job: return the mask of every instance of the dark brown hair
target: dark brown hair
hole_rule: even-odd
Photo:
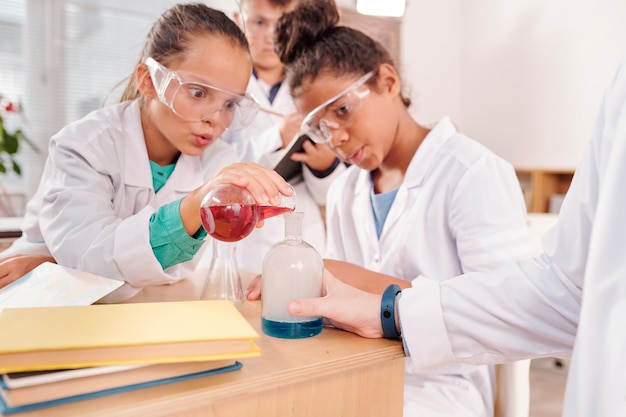
[[[376,74],[381,64],[387,64],[395,66],[390,54],[380,43],[358,30],[338,25],[340,17],[335,2],[331,0],[301,0],[293,11],[285,14],[278,21],[274,37],[276,51],[281,61],[286,65],[288,82],[293,96],[298,97],[304,84],[312,81],[322,72],[338,76],[354,74],[360,76],[372,71]],[[402,97],[404,104],[409,107],[410,99]],[[372,85],[377,82],[374,76],[368,83]]]
[[[231,40],[233,44],[249,52],[249,45],[243,33],[237,25],[222,12],[211,8],[201,3],[192,3],[188,4],[178,4],[165,11],[154,24],[148,34],[147,39],[137,64],[143,63],[147,57],[151,57],[160,63],[166,66],[187,52],[188,45],[195,35],[207,35],[220,36]],[[126,87],[121,97],[120,101],[135,99],[141,96],[138,87],[134,72],[130,76]]]
[[[288,8],[286,7],[292,4],[297,2],[297,0],[267,0],[270,5],[283,9]],[[240,7],[243,7],[244,3],[247,3],[251,1],[249,0],[240,0],[239,5],[240,3]]]

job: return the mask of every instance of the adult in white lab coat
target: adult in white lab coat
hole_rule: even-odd
[[[512,166],[478,143],[457,132],[451,121],[446,117],[433,125],[421,125],[413,119],[407,109],[409,102],[401,95],[401,82],[387,50],[362,32],[337,25],[337,10],[332,3],[301,2],[277,30],[278,48],[289,62],[289,76],[297,108],[307,115],[303,125],[314,140],[325,142],[341,157],[353,165],[331,185],[327,201],[327,258],[355,263],[367,269],[402,278],[404,287],[421,274],[434,275],[443,280],[471,271],[489,271],[510,258],[528,256],[530,248],[526,224],[526,209],[518,180]],[[434,373],[419,373],[408,360],[404,396],[404,416],[490,416],[494,409],[495,377],[492,367],[464,365],[451,366]],[[375,291],[360,273],[346,278],[355,285]],[[313,32],[310,27],[312,21],[318,22]]]
[[[542,238],[544,253],[538,258],[508,263],[494,273],[471,273],[444,281],[422,276],[412,282],[412,287],[402,291],[393,307],[397,329],[401,331],[407,354],[418,369],[431,370],[452,363],[495,363],[540,356],[572,357],[564,402],[563,417],[622,417],[626,415],[626,268],[624,252],[626,245],[626,195],[623,191],[626,172],[626,61],[623,61],[604,97],[586,154],[579,166],[563,203],[557,224]],[[323,315],[336,325],[367,337],[381,337],[381,297],[351,288],[327,273],[325,282],[326,294],[324,298],[294,301],[290,307],[290,313],[304,316]]]
[[[288,186],[275,172],[250,163],[235,163],[237,156],[233,149],[216,138],[235,120],[241,123],[253,116],[256,109],[254,101],[244,95],[251,69],[251,65],[247,41],[237,26],[224,14],[200,4],[174,5],[155,24],[121,103],[97,110],[64,128],[51,139],[47,161],[38,191],[29,203],[22,236],[2,255],[48,253],[60,264],[125,281],[125,285],[109,296],[107,301],[117,301],[131,296],[145,286],[171,283],[190,276],[197,262],[206,234],[200,223],[200,203],[208,191],[224,183],[247,188],[259,203],[277,202],[279,192],[290,193]]]
[[[295,4],[296,0],[242,0],[241,5],[241,14],[236,13],[235,18],[241,25],[249,42],[254,69],[246,91],[255,98],[260,105],[261,109],[252,124],[243,130],[225,132],[222,138],[236,147],[240,158],[245,161],[254,161],[271,168],[281,156],[281,152],[298,133],[302,118],[296,112],[285,77],[285,68],[274,51],[273,28],[279,18]],[[345,168],[326,147],[307,142],[303,153],[298,155],[302,163],[302,174],[289,180],[297,195],[296,210],[304,213],[302,224],[303,238],[321,253],[325,250],[325,228],[323,212],[328,186]],[[265,254],[272,245],[284,239],[284,221],[282,217],[268,219],[262,228],[257,229],[239,244],[237,249],[239,268],[260,274]]]

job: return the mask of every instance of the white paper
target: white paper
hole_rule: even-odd
[[[104,277],[51,263],[46,261],[22,277],[0,290],[0,312],[5,308],[89,305],[121,286],[125,282]]]
[[[124,371],[131,369],[150,365],[148,364],[134,364],[130,365],[117,365],[70,369],[41,371],[7,374],[0,375],[5,386],[9,389],[21,388],[23,387],[51,383],[69,379],[80,378],[95,375]]]

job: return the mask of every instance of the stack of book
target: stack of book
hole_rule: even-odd
[[[109,366],[47,371],[21,372],[0,375],[0,410],[4,415],[31,410],[127,391],[226,372],[241,368],[241,362],[226,360],[176,363]]]
[[[0,410],[4,415],[102,395],[235,370],[242,366],[238,359],[259,355],[260,351],[256,345],[257,333],[231,302],[219,300],[193,301],[16,308],[4,308],[0,314]]]

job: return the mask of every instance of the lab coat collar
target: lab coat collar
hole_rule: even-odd
[[[420,186],[423,182],[431,168],[431,164],[436,160],[434,156],[440,151],[448,139],[458,133],[449,117],[444,117],[437,122],[426,126],[431,129],[424,139],[410,163],[404,178],[402,185],[409,189]],[[365,192],[369,193],[372,185],[370,171],[361,170],[355,189],[355,195]]]
[[[295,104],[293,103],[287,83],[283,81],[280,86],[273,101],[271,103],[268,97],[264,93],[259,81],[252,75],[248,85],[247,92],[255,98],[261,107],[271,109],[280,113],[289,114],[296,111]],[[276,117],[271,115],[272,124],[276,123]],[[259,112],[257,118],[263,115],[270,116],[265,113]]]
[[[125,157],[134,159],[125,165],[124,181],[127,185],[145,188],[153,189],[152,172],[150,166],[141,122],[139,101],[137,100],[126,107],[122,116],[123,124],[128,132],[128,139],[124,146]],[[160,191],[173,191],[186,194],[203,184],[201,159],[198,157],[181,154],[169,179]]]
[[[192,156],[181,154],[176,164],[176,166],[169,179],[166,183],[163,188],[168,187],[168,183],[174,187],[173,191],[186,194],[201,186],[204,182],[202,174],[204,171],[202,166],[200,157]],[[210,146],[205,152],[210,152]]]
[[[403,183],[408,188],[418,187],[422,184],[428,173],[431,169],[431,165],[436,161],[435,155],[441,150],[448,139],[458,133],[448,116],[442,118],[437,122],[433,124],[426,124],[425,126],[431,129],[422,142],[408,167]]]

